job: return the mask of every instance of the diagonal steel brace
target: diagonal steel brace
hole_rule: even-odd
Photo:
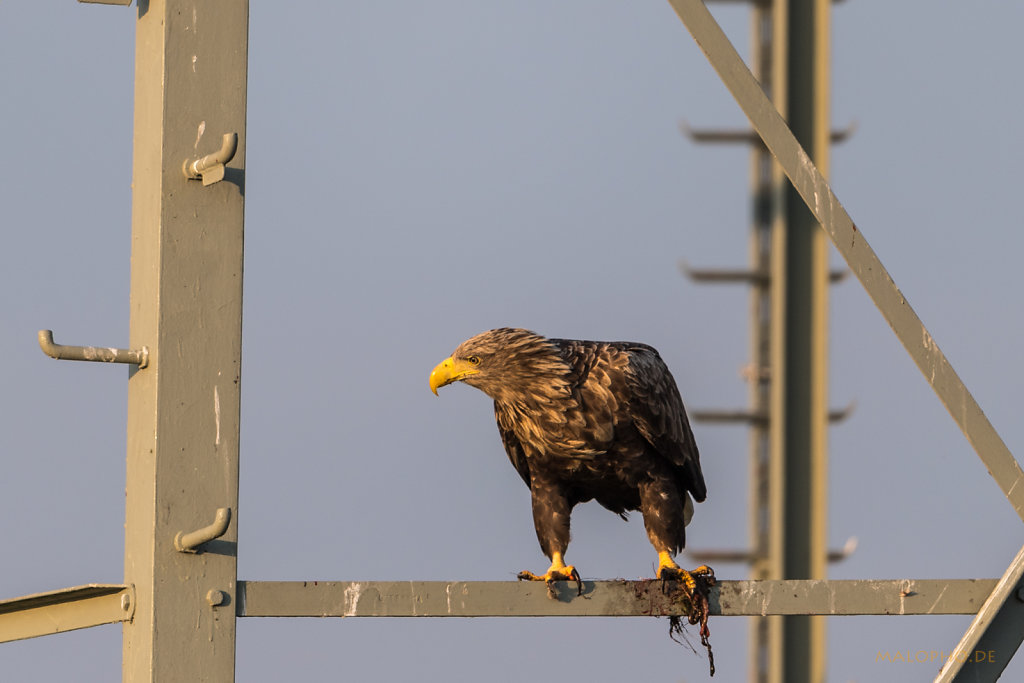
[[[1024,521],[1024,472],[917,315],[910,306],[829,185],[795,137],[744,62],[701,0],[668,0],[801,196],[880,311],[1019,515]]]
[[[1018,514],[1024,521],[1024,472],[913,309],[909,304],[830,187],[701,0],[668,0],[807,205],[861,283]],[[958,656],[947,661],[938,681],[996,680],[1024,638],[1024,609],[1018,604],[1024,571],[1024,548],[1015,559],[957,647]],[[993,662],[971,662],[970,666],[962,655],[978,645],[992,645]]]
[[[1022,547],[977,614],[960,642],[946,660],[935,683],[965,683],[997,680],[1024,639],[1024,549]]]

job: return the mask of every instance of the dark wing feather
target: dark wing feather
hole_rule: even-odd
[[[626,349],[629,354],[629,365],[625,374],[630,396],[629,408],[634,423],[644,438],[661,454],[681,469],[692,496],[698,503],[706,499],[706,487],[700,466],[698,449],[676,384],[669,370],[654,348],[640,344],[630,344]]]
[[[494,405],[496,420],[501,438],[507,454],[511,462],[528,487],[532,484],[529,466],[523,447],[513,430],[513,423],[514,417],[506,407],[496,401]]]
[[[566,423],[565,432],[579,450],[575,455],[579,459],[587,449],[592,449],[594,454],[602,452],[610,446],[615,436],[615,427],[624,405],[622,392],[615,389],[616,380],[621,376],[620,368],[615,367],[604,344],[587,341],[557,339],[552,341],[556,343],[567,369],[564,377],[572,396],[561,405]]]

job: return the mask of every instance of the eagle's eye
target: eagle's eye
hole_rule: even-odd
[[[479,365],[480,361],[480,358],[476,356],[469,356],[466,360],[473,365]]]

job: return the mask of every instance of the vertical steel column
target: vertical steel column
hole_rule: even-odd
[[[750,265],[753,272],[765,276],[752,279],[750,297],[750,345],[749,404],[754,414],[769,415],[771,407],[772,327],[772,241],[781,202],[779,189],[784,181],[766,147],[757,139],[751,150],[752,228],[750,243]],[[750,511],[749,531],[752,556],[750,579],[769,580],[782,578],[780,520],[777,508],[773,514],[772,501],[781,500],[780,478],[772,475],[772,431],[769,420],[750,422]],[[782,683],[781,652],[782,616],[750,618],[749,639],[748,678],[753,683]],[[774,61],[774,23],[770,4],[755,3],[752,10],[752,71],[769,97],[774,97],[773,65]]]
[[[777,333],[772,374],[772,429],[776,431],[774,460],[782,463],[775,476],[781,477],[781,489],[782,577],[788,579],[825,578],[827,561],[827,452],[828,400],[827,394],[828,254],[826,236],[791,184],[785,183],[782,220],[777,223],[772,277]],[[828,81],[830,0],[775,0],[775,101],[793,131],[823,174],[827,174],[830,138]],[[791,616],[783,618],[782,645],[782,679],[788,683],[819,683],[824,681],[826,646],[824,621],[821,617]]]
[[[149,681],[232,681],[234,677],[239,414],[241,342],[243,216],[248,0],[139,0],[136,50],[130,316],[131,348],[149,347],[149,366],[130,375],[128,396],[125,582],[135,587],[135,618],[123,628],[123,680],[138,683]],[[238,133],[238,149],[223,179],[188,180],[182,164],[218,150],[226,133]],[[175,535],[192,532],[230,514],[226,534],[187,553],[175,548]],[[191,538],[211,538],[221,525],[211,525],[212,531]]]

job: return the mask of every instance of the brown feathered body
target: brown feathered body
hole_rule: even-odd
[[[498,428],[509,459],[531,491],[535,526],[542,549],[549,558],[555,552],[564,553],[570,538],[570,512],[576,504],[592,500],[623,517],[628,510],[641,510],[650,540],[657,550],[675,553],[685,546],[685,527],[693,510],[689,497],[699,502],[706,498],[706,487],[700,465],[698,451],[675,380],[655,349],[640,343],[549,339],[524,329],[503,328],[481,333],[457,347],[451,359],[471,362],[476,371],[459,379],[492,397]]]

